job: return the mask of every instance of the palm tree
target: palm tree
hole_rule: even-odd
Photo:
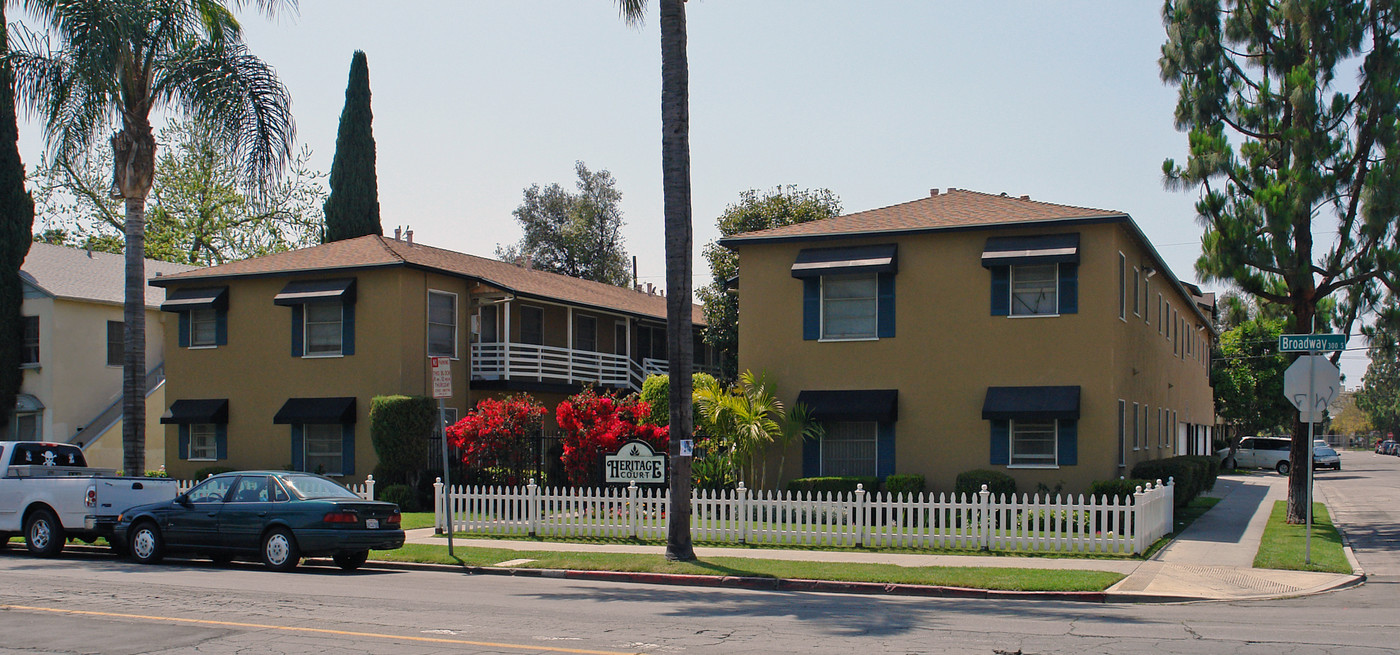
[[[144,472],[146,367],[144,245],[145,204],[153,179],[156,145],[149,117],[154,109],[178,111],[208,126],[224,149],[240,164],[246,185],[257,192],[278,177],[290,153],[295,131],[288,93],[270,66],[249,53],[241,41],[241,29],[226,0],[23,0],[24,6],[45,26],[42,33],[23,32],[20,47],[7,56],[14,69],[17,99],[44,122],[44,136],[51,160],[63,163],[80,159],[115,127],[109,141],[115,155],[111,196],[125,200],[125,274],[123,388],[123,468],[136,476]],[[271,16],[282,1],[256,0],[258,7]],[[245,0],[230,0],[236,8]]]
[[[680,441],[693,439],[692,392],[693,345],[692,336],[692,250],[693,246],[688,129],[688,66],[686,50],[687,39],[684,0],[658,0],[662,58],[662,153],[667,299],[667,330],[670,388],[670,449],[671,473],[669,483],[670,509],[667,516],[667,559],[675,561],[695,560],[690,531],[690,506],[691,482],[690,459],[680,457]],[[638,24],[644,18],[647,0],[617,0],[622,15],[629,24]]]

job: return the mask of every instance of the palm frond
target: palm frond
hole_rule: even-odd
[[[647,0],[617,0],[620,15],[629,26],[637,26],[641,25],[645,18],[647,4]]]
[[[97,140],[106,135],[99,127],[110,126],[112,121],[112,81],[110,77],[91,78],[83,74],[84,63],[69,50],[53,50],[48,37],[21,28],[17,35],[18,47],[10,51],[5,57],[14,72],[17,96],[28,115],[43,119],[48,154],[54,161],[70,161],[85,154]]]
[[[290,157],[296,133],[289,92],[277,77],[272,67],[248,52],[242,44],[201,43],[191,41],[158,62],[156,78],[152,86],[153,98],[177,105],[188,115],[209,127],[242,168],[245,185],[259,195],[280,176],[285,163]]]

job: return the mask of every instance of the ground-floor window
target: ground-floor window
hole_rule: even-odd
[[[1053,467],[1057,465],[1056,440],[1056,421],[1052,419],[1020,419],[1011,421],[1010,464],[1014,466],[1046,466]]]
[[[343,474],[344,446],[343,426],[338,424],[306,424],[304,428],[305,470],[317,474],[338,476]]]
[[[821,440],[821,476],[877,476],[877,453],[878,423],[872,422],[825,422],[825,433]]]
[[[42,440],[42,410],[32,412],[19,412],[15,413],[13,440],[35,441]]]
[[[194,461],[215,461],[217,457],[217,426],[213,424],[189,424],[189,446],[188,459]]]

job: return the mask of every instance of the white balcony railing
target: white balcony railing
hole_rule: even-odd
[[[644,358],[640,364],[631,360],[627,356],[558,347],[516,343],[476,343],[471,346],[471,378],[475,380],[500,380],[523,379],[564,383],[591,383],[640,391],[644,379],[651,375],[666,375],[668,371],[668,359]],[[696,365],[695,371],[717,374],[714,368]]]

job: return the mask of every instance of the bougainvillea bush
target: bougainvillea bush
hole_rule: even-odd
[[[495,469],[515,472],[517,477],[529,460],[531,454],[529,439],[537,434],[547,410],[540,402],[527,394],[521,394],[499,399],[489,398],[483,399],[459,421],[447,428],[448,439],[462,454],[462,461],[467,467],[480,470]],[[519,480],[505,480],[512,485]]]
[[[591,387],[560,403],[556,410],[556,420],[564,433],[563,458],[567,475],[571,484],[579,486],[597,483],[602,457],[606,454],[615,453],[622,444],[634,439],[644,441],[658,452],[667,452],[669,445],[668,427],[642,424],[650,414],[650,406],[635,395],[623,397],[596,393]]]

